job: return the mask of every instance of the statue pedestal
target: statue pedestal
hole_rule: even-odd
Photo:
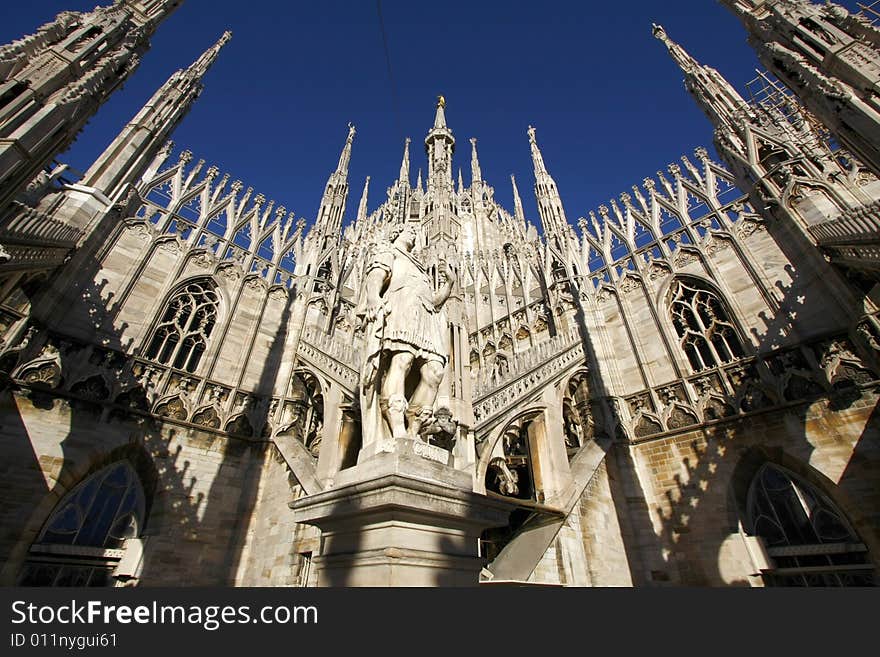
[[[473,493],[471,475],[419,455],[417,441],[401,439],[395,441],[394,451],[377,452],[373,457],[339,473],[332,489],[290,503],[296,521],[317,526],[322,532],[322,552],[313,562],[318,569],[318,586],[473,586],[478,584],[480,571],[484,564],[478,554],[478,538],[485,529],[506,524],[513,505]]]

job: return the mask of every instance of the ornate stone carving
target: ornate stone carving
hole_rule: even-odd
[[[494,457],[489,464],[489,468],[493,473],[495,484],[499,492],[503,495],[514,497],[519,494],[519,476],[517,472],[509,468],[505,457]]]
[[[79,397],[92,401],[104,401],[108,399],[110,395],[110,387],[102,375],[96,374],[71,386],[70,392]]]
[[[637,277],[630,275],[626,275],[621,281],[619,285],[621,290],[625,294],[629,294],[641,288],[641,281]]]
[[[699,262],[700,258],[696,253],[679,248],[679,249],[673,259],[674,264],[678,268],[683,268],[695,262]]]
[[[29,385],[39,385],[54,389],[60,385],[62,376],[62,366],[60,352],[52,343],[47,343],[43,347],[38,357],[20,367],[13,377]]]
[[[867,383],[875,379],[875,375],[865,368],[859,357],[855,354],[847,340],[843,339],[826,341],[818,348],[821,356],[820,365],[823,370],[828,381],[835,388]]]

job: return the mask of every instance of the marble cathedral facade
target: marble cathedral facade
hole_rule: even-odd
[[[412,180],[408,138],[398,176],[377,201],[365,183],[355,212],[346,213],[355,129],[350,127],[315,218],[306,220],[185,151],[174,159],[168,137],[201,92],[201,79],[232,35],[226,33],[192,65],[173,74],[80,179],[52,161],[136,66],[153,33],[181,0],[121,0],[88,13],[66,13],[0,51],[0,447],[0,583],[8,585],[212,585],[499,584],[514,582],[583,586],[659,586],[872,585],[880,553],[880,436],[875,415],[880,379],[880,179],[880,35],[867,16],[799,0],[728,0],[772,74],[748,101],[715,70],[696,61],[658,25],[653,32],[684,73],[687,88],[713,124],[719,163],[702,147],[577,220],[568,214],[532,127],[528,131],[539,217],[526,218],[515,179],[513,210],[502,208],[481,168],[475,138],[462,145],[441,97],[424,140],[427,176]],[[415,252],[436,287],[444,284],[443,263],[453,263],[459,274],[445,307],[449,358],[436,402],[434,430],[369,459],[362,448],[359,394],[366,336],[356,311],[370,255],[396,225],[416,230]],[[470,155],[469,185],[452,173],[455,153]]]

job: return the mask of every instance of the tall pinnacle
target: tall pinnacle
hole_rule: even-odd
[[[536,131],[534,127],[530,125],[527,131],[529,137],[530,145],[536,179],[542,176],[549,175],[547,170],[541,153],[536,140]]]
[[[653,35],[665,45],[674,61],[685,74],[686,87],[716,127],[722,124],[733,125],[737,121],[736,116],[749,114],[749,108],[737,91],[717,70],[701,64],[668,36],[664,27],[653,24]]]
[[[186,71],[188,75],[194,76],[199,78],[204,76],[216,60],[221,50],[232,38],[232,31],[226,30],[214,45],[205,51]]]
[[[404,152],[399,173],[398,180],[402,186],[409,186],[409,174],[410,166],[409,149],[410,139],[408,136],[405,140]]]
[[[520,225],[525,229],[525,219],[523,206],[514,175],[511,173],[511,179],[514,202],[514,214],[515,218]]]
[[[343,179],[347,178],[349,164],[350,162],[352,145],[353,139],[356,132],[355,126],[349,122],[348,125],[349,132],[344,146],[339,158],[338,164],[335,173]]]
[[[360,222],[366,219],[367,215],[367,207],[370,176],[366,176],[364,187],[358,208],[356,220]]]
[[[351,157],[352,144],[356,129],[352,123],[348,123],[348,135],[341,153],[336,170],[330,174],[322,198],[315,224],[316,229],[321,230],[328,240],[338,238],[349,189],[348,180],[348,170]]]
[[[216,60],[221,49],[231,39],[231,32],[226,31],[219,40],[186,69],[179,69],[161,86],[110,145],[93,163],[83,177],[82,184],[98,189],[111,198],[123,184],[136,182],[159,152],[174,129],[188,112],[203,90],[202,78]]]
[[[0,109],[0,208],[4,208],[52,159],[69,147],[83,127],[115,90],[119,88],[137,68],[143,55],[149,48],[149,39],[163,20],[181,4],[183,0],[116,0],[112,5],[96,7],[92,12],[64,12],[33,34],[7,45],[0,45],[0,82],[4,82],[4,100]]]
[[[455,140],[451,131],[446,124],[445,109],[446,102],[444,96],[438,96],[434,125],[428,132],[425,138],[425,147],[429,165],[427,182],[429,190],[441,187],[453,192],[452,161],[455,145]]]
[[[561,251],[568,238],[567,221],[561,199],[555,182],[546,167],[536,140],[536,132],[534,127],[529,126],[528,130],[535,177],[535,193],[544,233],[555,247]]]
[[[444,109],[446,104],[444,96],[440,95],[437,100],[435,120],[434,123],[434,129],[445,129],[447,128]]]
[[[664,43],[673,59],[680,68],[687,74],[693,73],[700,68],[700,64],[678,44],[669,38],[665,30],[662,26],[656,24],[652,24],[653,35],[659,40]]]
[[[482,182],[481,174],[481,170],[478,158],[476,145],[477,141],[475,138],[471,138],[470,141],[472,148],[471,168],[472,172],[472,184],[476,182]]]

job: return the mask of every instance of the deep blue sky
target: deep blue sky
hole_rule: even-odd
[[[470,181],[470,137],[477,137],[483,177],[496,188],[496,198],[512,210],[509,176],[515,173],[529,218],[537,222],[526,127],[533,123],[548,167],[558,183],[570,222],[701,145],[711,145],[712,128],[683,87],[681,74],[649,29],[656,21],[702,62],[713,65],[742,91],[759,64],[736,17],[714,0],[629,0],[625,2],[445,1],[383,0],[382,7],[396,95],[389,80],[375,1],[188,0],[160,27],[138,71],[98,112],[63,160],[84,171],[140,106],[175,69],[188,65],[228,27],[234,35],[205,81],[206,90],[175,134],[176,150],[183,148],[312,221],[327,177],[335,166],[350,120],[356,125],[346,222],[355,214],[365,175],[371,175],[370,210],[377,206],[398,172],[404,136],[412,137],[412,178],[424,163],[423,139],[432,122],[436,94],[447,97],[447,120],[457,139],[456,164]],[[37,27],[63,9],[90,10],[97,0],[42,0],[5,3],[0,39],[3,44]]]

